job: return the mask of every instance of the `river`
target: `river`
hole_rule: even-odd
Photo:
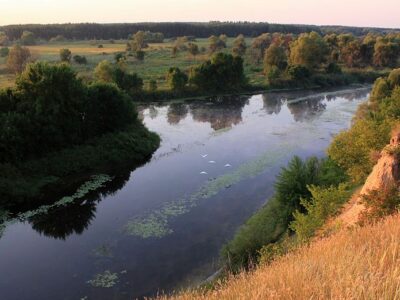
[[[125,170],[118,174],[104,174],[101,188],[93,192],[84,185],[74,197],[74,201],[46,207],[11,218],[4,217],[0,229],[0,298],[5,300],[86,299],[131,299],[192,286],[204,280],[219,268],[218,258],[221,247],[229,240],[240,225],[267,201],[273,191],[274,178],[295,154],[303,158],[313,155],[322,156],[334,135],[348,127],[359,104],[367,99],[370,87],[335,90],[269,93],[263,95],[222,97],[212,99],[139,106],[139,114],[146,126],[161,135],[161,146],[148,163],[134,170]]]

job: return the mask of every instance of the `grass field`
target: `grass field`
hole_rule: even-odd
[[[77,71],[79,75],[85,78],[91,79],[93,75],[93,70],[98,63],[103,60],[108,60],[113,62],[115,53],[124,52],[126,47],[126,41],[122,40],[118,40],[113,43],[106,41],[79,41],[69,42],[47,43],[29,47],[34,60],[56,63],[60,61],[59,54],[60,49],[66,48],[71,50],[72,55],[85,55],[88,61],[88,65],[79,65],[72,63],[73,68]],[[138,73],[144,80],[146,85],[150,79],[156,80],[160,89],[166,89],[165,75],[170,67],[178,67],[185,70],[210,58],[208,52],[202,53],[193,58],[187,51],[181,51],[174,57],[172,57],[172,49],[175,42],[166,40],[164,43],[158,43],[150,44],[146,50],[145,60],[141,62],[132,57],[128,57],[127,66],[128,70]],[[245,62],[245,72],[249,79],[250,83],[257,84],[265,84],[265,77],[262,73],[262,65],[256,66],[250,62],[250,58],[247,54],[244,58]],[[6,67],[4,58],[0,58],[0,87],[10,86],[14,83],[15,76],[9,73]],[[208,39],[197,39],[195,42],[199,47],[208,49]],[[233,38],[229,38],[227,44],[225,51],[230,52],[232,47]],[[251,43],[251,39],[247,37],[246,42],[249,47]],[[103,44],[103,48],[98,47]]]

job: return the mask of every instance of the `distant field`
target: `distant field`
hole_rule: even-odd
[[[59,53],[60,49],[66,48],[70,49],[73,55],[83,55],[87,57],[88,65],[79,65],[72,63],[73,68],[77,71],[80,76],[91,79],[95,67],[100,61],[105,60],[114,61],[114,54],[120,52],[124,52],[126,47],[126,41],[119,40],[114,43],[107,41],[98,41],[94,42],[86,41],[78,41],[51,43],[33,46],[29,46],[32,56],[36,60],[54,63],[60,62]],[[187,51],[178,52],[177,57],[172,57],[172,48],[175,43],[167,40],[163,43],[158,43],[150,44],[149,48],[145,49],[146,54],[144,62],[137,61],[134,57],[128,57],[127,66],[129,71],[137,72],[144,80],[146,85],[151,78],[157,81],[159,88],[166,90],[165,75],[170,67],[178,67],[184,70],[202,62],[209,58],[209,54],[207,52],[200,54],[194,58]],[[262,66],[256,66],[250,63],[249,57],[245,55],[245,72],[252,84],[260,84],[265,83],[265,78],[262,73]],[[0,87],[10,86],[14,83],[15,76],[7,71],[4,58],[0,58]],[[200,47],[208,48],[208,39],[198,39],[194,42]],[[231,37],[227,43],[228,47],[225,51],[230,52],[233,40]],[[249,37],[246,41],[248,46],[252,43]],[[98,47],[103,44],[103,48]]]

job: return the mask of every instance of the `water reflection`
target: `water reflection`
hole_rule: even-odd
[[[176,125],[180,123],[179,122],[187,117],[189,110],[188,105],[184,103],[173,103],[169,106],[167,115],[168,123],[172,125]]]

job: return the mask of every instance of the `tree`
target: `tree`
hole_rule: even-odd
[[[361,42],[357,39],[355,39],[342,46],[340,54],[341,58],[341,59],[346,66],[350,68],[356,67],[360,66],[360,65],[362,61],[362,46]]]
[[[31,55],[29,49],[25,47],[22,47],[18,45],[15,45],[9,52],[7,60],[7,66],[12,72],[16,73],[20,73],[24,70],[26,65],[29,61],[31,57]]]
[[[127,51],[131,51],[136,52],[148,47],[148,45],[145,40],[145,32],[141,31],[137,31],[132,37],[132,38],[128,43],[127,47]]]
[[[63,35],[58,35],[56,36],[51,38],[49,41],[53,43],[59,42],[63,42],[67,40],[66,39]]]
[[[226,44],[223,36],[221,40],[221,36],[219,37],[212,35],[208,40],[210,44],[209,45],[209,51],[212,53],[219,51],[225,48],[226,48]]]
[[[5,32],[1,31],[0,32],[0,46],[7,46],[9,44],[9,40],[8,37]]]
[[[28,31],[23,31],[23,32],[20,39],[22,45],[34,45],[36,44],[36,40],[35,36],[32,32]]]
[[[166,78],[169,86],[172,90],[177,91],[182,91],[185,87],[188,81],[188,76],[184,73],[178,68],[170,68],[167,74]]]
[[[60,58],[61,62],[65,62],[70,63],[72,55],[71,51],[68,49],[60,49]]]
[[[272,38],[271,34],[267,33],[261,35],[254,39],[251,45],[251,56],[254,63],[260,63],[264,57],[265,51],[271,44],[272,42]]]
[[[265,53],[264,62],[264,70],[266,74],[270,71],[272,67],[276,67],[279,71],[284,71],[287,65],[287,57],[286,52],[284,48],[274,43],[267,49]]]
[[[85,56],[84,56],[77,55],[73,56],[73,59],[75,63],[80,64],[87,64],[87,60]]]
[[[243,35],[241,34],[234,40],[233,45],[232,54],[236,56],[243,56],[246,52],[247,47],[245,39]]]
[[[193,43],[189,43],[188,46],[188,50],[191,55],[195,58],[199,53],[199,48],[197,44]]]
[[[94,75],[96,79],[96,80],[110,83],[114,81],[114,69],[112,65],[109,61],[105,60],[103,60],[97,65],[94,71]]]
[[[397,60],[399,57],[399,45],[396,43],[385,40],[381,38],[376,43],[374,49],[373,62],[375,66],[382,67],[392,67],[396,65]]]
[[[300,35],[299,38],[292,43],[290,49],[290,63],[293,65],[302,65],[310,69],[310,70],[314,70],[320,67],[322,63],[326,62],[327,57],[328,53],[328,48],[326,43],[317,32],[312,32],[310,33],[305,33]]]
[[[196,67],[191,70],[190,78],[190,82],[198,87],[199,89],[209,91],[240,90],[246,83],[246,79],[244,74],[243,59],[238,56],[232,56],[231,54],[221,53],[216,53],[211,59]]]
[[[371,98],[369,99],[373,102],[380,101],[387,97],[389,97],[391,93],[391,90],[389,82],[384,78],[379,78],[375,81],[371,94]]]
[[[113,75],[113,80],[117,85],[119,88],[127,92],[132,93],[137,93],[142,91],[143,87],[143,80],[135,73],[128,73],[122,68],[118,66],[114,68]]]

